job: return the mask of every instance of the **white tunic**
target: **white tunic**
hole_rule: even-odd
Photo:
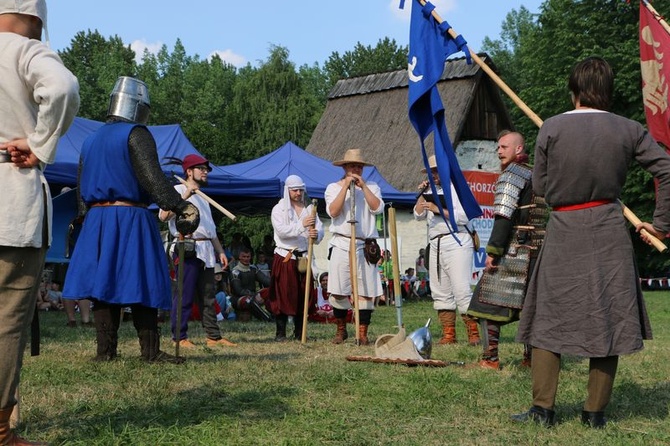
[[[206,268],[214,268],[217,260],[217,257],[211,240],[217,237],[216,226],[211,211],[209,203],[203,198],[195,194],[185,200],[195,205],[198,209],[200,218],[200,222],[198,228],[188,237],[196,240],[196,257],[204,262]],[[179,234],[176,228],[176,216],[173,215],[168,222],[170,233],[177,238]],[[176,191],[182,196],[187,186],[179,184],[174,186]]]
[[[273,208],[271,214],[271,219],[274,232],[274,239],[276,247],[274,252],[281,256],[285,256],[291,248],[301,252],[307,251],[308,247],[308,229],[303,226],[302,220],[311,215],[312,211],[312,205],[305,206],[298,216],[292,206],[286,204],[285,199],[281,199]],[[322,223],[317,214],[315,225],[318,234],[315,243],[318,244],[322,240],[324,233]]]
[[[10,162],[0,163],[0,206],[10,218],[0,218],[0,246],[29,247],[40,247],[45,243],[42,239],[42,223],[44,216],[43,196],[42,189],[46,188],[48,205],[47,216],[51,229],[51,201],[48,188],[42,172],[43,166],[54,162],[59,137],[69,128],[78,110],[79,103],[78,84],[76,77],[65,67],[57,54],[39,41],[6,32],[0,34],[0,81],[2,85],[0,92],[0,143],[19,138],[27,138],[32,151],[42,163],[41,168],[19,168]]]

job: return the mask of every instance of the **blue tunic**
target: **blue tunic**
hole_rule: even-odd
[[[152,308],[169,309],[171,305],[171,290],[166,257],[155,215],[143,206],[107,206],[103,207],[91,207],[87,213],[70,262],[63,291],[63,297],[69,299],[93,298],[112,304],[128,305],[137,304]],[[82,149],[82,169],[80,179],[80,187],[82,198],[87,205],[99,202],[120,200],[148,204],[153,201],[142,188],[134,173],[128,148],[128,138],[136,124],[118,122],[105,125],[84,141]]]

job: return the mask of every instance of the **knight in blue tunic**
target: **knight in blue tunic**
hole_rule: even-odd
[[[120,77],[112,91],[106,124],[86,139],[82,148],[79,166],[80,215],[86,215],[69,265],[62,297],[69,299],[91,299],[94,303],[93,313],[96,328],[97,354],[95,360],[111,360],[117,356],[118,331],[122,307],[131,307],[133,322],[138,334],[142,358],[150,362],[183,362],[183,358],[177,358],[160,350],[160,340],[157,318],[159,309],[171,309],[171,289],[167,262],[156,216],[147,207],[152,203],[177,213],[177,228],[182,235],[192,233],[199,224],[198,208],[180,197],[160,168],[155,140],[146,126],[150,109],[147,86],[142,82],[131,77]]]

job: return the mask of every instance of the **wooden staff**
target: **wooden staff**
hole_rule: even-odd
[[[660,240],[651,234],[645,229],[643,229],[639,232],[650,238],[652,244],[658,251],[662,253],[668,250],[668,247]],[[642,223],[640,219],[626,206],[620,201],[623,210],[624,216],[635,226],[636,226]]]
[[[308,315],[311,285],[313,283],[312,274],[312,267],[313,251],[314,239],[309,235],[308,241],[307,264],[305,285],[303,315],[303,322],[301,339],[301,343],[305,345],[307,338],[307,331]],[[312,206],[313,206],[311,214],[312,218],[316,219],[317,209],[317,200],[312,198]],[[310,226],[310,229],[314,229],[316,225],[315,222]]]
[[[477,54],[468,47],[469,52],[472,58],[489,76],[512,100],[538,127],[542,126],[543,122],[505,83]],[[651,239],[653,246],[662,252],[668,248],[657,238],[644,229],[641,232]],[[636,225],[642,221],[629,209],[622,204],[624,211],[624,216],[628,219],[631,224]],[[444,21],[434,9],[431,13],[438,24]],[[455,39],[458,35],[452,28],[448,28],[449,36]],[[426,0],[417,0],[422,6],[426,4]],[[651,11],[657,14],[655,11]]]
[[[360,313],[359,306],[358,283],[357,250],[356,227],[355,198],[356,186],[355,181],[352,180],[349,185],[350,199],[350,244],[349,252],[350,268],[350,277],[352,296],[354,303],[355,325],[355,337],[357,346],[360,342]]]
[[[194,192],[204,199],[222,213],[235,222],[237,221],[237,217],[215,201],[203,192],[198,189]],[[185,185],[189,184],[184,179],[177,175],[172,175],[177,179],[183,184]]]
[[[392,264],[394,279],[395,307],[396,307],[398,328],[402,328],[404,326],[402,316],[402,294],[400,285],[399,254],[397,238],[396,217],[396,208],[390,207],[388,211],[388,221],[391,244]]]

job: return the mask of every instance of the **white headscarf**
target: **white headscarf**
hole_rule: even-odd
[[[283,206],[285,210],[286,223],[290,223],[290,214],[292,210],[291,199],[290,200],[289,190],[301,189],[305,191],[305,186],[304,182],[300,176],[296,175],[289,175],[285,181],[283,200]],[[303,195],[303,201],[306,208],[307,205],[306,194]]]

